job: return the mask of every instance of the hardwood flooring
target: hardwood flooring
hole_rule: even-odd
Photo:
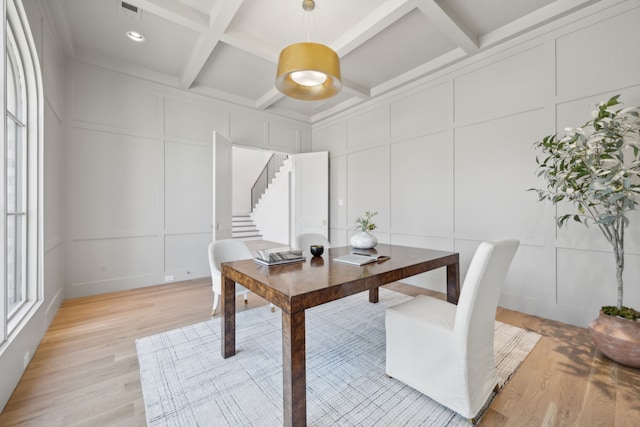
[[[15,391],[0,416],[0,426],[145,426],[145,417],[134,339],[209,319],[212,300],[210,280],[206,278],[64,301]],[[492,427],[507,426],[640,426],[640,370],[620,366],[595,352],[585,329],[499,308],[497,314],[498,320],[538,332],[542,338],[515,374],[491,404],[479,425]],[[385,287],[411,295],[426,294],[445,298],[442,294],[398,283]],[[252,293],[246,307],[241,296],[236,299],[238,310],[250,309],[267,303]]]

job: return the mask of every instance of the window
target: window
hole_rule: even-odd
[[[0,268],[4,290],[0,295],[1,300],[2,328],[0,332],[0,344],[13,334],[31,315],[41,299],[41,274],[40,270],[41,236],[41,168],[42,88],[38,62],[33,41],[20,0],[8,0],[6,4],[5,64],[5,97],[4,148],[1,154],[0,172],[0,185],[3,222],[0,232],[3,244],[0,248],[2,262]]]
[[[24,176],[27,169],[25,152],[26,145],[26,119],[25,110],[27,106],[25,97],[24,74],[21,64],[20,53],[16,47],[10,30],[7,36],[6,63],[6,128],[5,151],[5,182],[6,192],[5,196],[6,226],[5,236],[6,244],[6,266],[7,306],[9,318],[13,316],[25,302],[27,296],[25,266],[26,257],[24,253],[26,236],[25,229],[23,222],[25,218]]]

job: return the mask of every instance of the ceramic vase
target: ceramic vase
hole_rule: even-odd
[[[351,247],[359,249],[370,249],[375,247],[377,243],[377,238],[371,234],[365,231],[363,231],[351,237]]]
[[[636,368],[640,368],[640,322],[620,318],[608,315],[600,311],[599,317],[589,324],[589,333],[596,346],[604,355],[613,360],[624,365]]]

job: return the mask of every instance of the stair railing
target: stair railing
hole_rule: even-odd
[[[274,153],[269,159],[251,189],[251,211],[252,213],[260,199],[265,192],[277,173],[283,165],[284,161],[288,158],[288,154]]]

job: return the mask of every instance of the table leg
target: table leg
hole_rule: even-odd
[[[447,301],[454,304],[457,304],[460,293],[460,282],[459,261],[457,261],[453,264],[447,265]]]
[[[222,336],[222,357],[227,358],[235,355],[235,316],[236,312],[235,301],[235,282],[227,277],[223,275],[221,276],[222,282],[221,296],[222,312],[221,332]]]
[[[288,427],[306,426],[306,360],[305,337],[305,315],[304,311],[289,313],[282,309],[283,376],[284,425]]]
[[[373,288],[372,287],[369,291],[369,302],[372,303],[378,303],[379,301],[379,288],[377,287]]]

